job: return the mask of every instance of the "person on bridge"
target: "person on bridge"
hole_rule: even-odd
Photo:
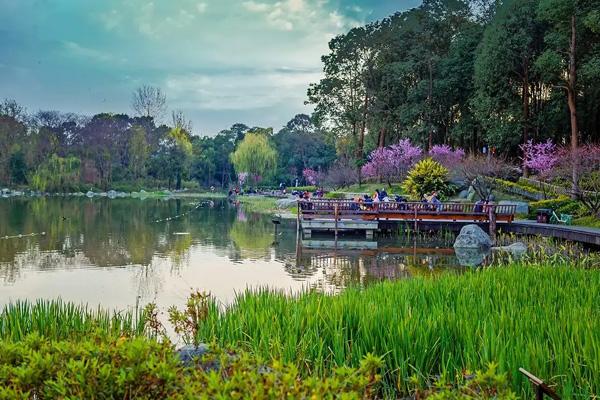
[[[429,202],[434,206],[436,211],[441,211],[442,203],[438,198],[438,193],[435,191],[434,191],[431,196]]]

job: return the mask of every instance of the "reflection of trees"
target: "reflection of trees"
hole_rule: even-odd
[[[245,222],[235,221],[231,227],[230,236],[232,241],[242,258],[268,258],[271,253],[271,245],[273,242],[273,225],[269,220],[257,215],[253,215]]]
[[[46,232],[46,236],[6,240],[0,240],[0,274],[3,279],[17,280],[20,268],[27,267],[42,270],[57,268],[69,268],[73,265],[90,265],[101,267],[132,265],[151,266],[156,255],[176,266],[186,265],[192,247],[197,245],[210,247],[216,254],[238,260],[245,258],[270,258],[273,239],[273,226],[268,216],[246,215],[246,222],[236,221],[237,210],[224,202],[217,202],[214,208],[206,204],[195,210],[196,201],[189,199],[164,200],[156,199],[99,199],[56,197],[41,197],[37,198],[13,198],[0,201],[0,236],[42,232]],[[194,210],[184,217],[157,223],[157,221],[189,211]],[[293,252],[293,243],[289,242],[289,251]],[[280,248],[285,248],[287,244],[280,244]]]

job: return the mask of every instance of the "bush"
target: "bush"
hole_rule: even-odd
[[[570,214],[578,216],[583,212],[583,209],[581,203],[568,197],[563,195],[553,199],[548,199],[530,203],[530,210],[529,219],[535,219],[538,209],[550,209],[554,211],[558,214],[562,213],[565,214]]]
[[[234,354],[216,350],[189,367],[183,367],[169,342],[161,343],[145,338],[117,338],[95,337],[80,341],[65,341],[53,342],[36,335],[32,335],[19,342],[0,341],[0,399],[21,399],[34,398],[42,400],[63,398],[82,399],[102,398],[129,399],[181,399],[254,398],[258,399],[313,398],[348,399],[371,398],[380,378],[377,372],[382,366],[382,359],[368,355],[357,369],[343,367],[334,369],[328,377],[309,377],[301,380],[297,367],[275,361],[265,363],[244,353]]]
[[[325,198],[328,199],[344,199],[346,198],[346,194],[341,192],[330,192],[325,194]]]
[[[416,199],[420,199],[425,195],[437,191],[442,199],[452,194],[452,189],[449,183],[448,175],[449,171],[439,163],[430,158],[428,158],[418,162],[409,172],[407,178],[404,182],[403,187],[404,191],[412,197]]]

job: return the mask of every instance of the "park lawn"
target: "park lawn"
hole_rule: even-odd
[[[585,217],[575,218],[573,221],[573,225],[582,226],[587,227],[600,228],[600,219],[592,216],[589,216]]]
[[[279,208],[277,205],[278,198],[261,196],[259,195],[254,195],[252,196],[238,196],[237,199],[243,206],[245,211],[251,212],[269,214],[291,214],[296,215],[297,211],[297,205],[287,208]]]

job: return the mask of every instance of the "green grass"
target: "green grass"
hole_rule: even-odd
[[[88,336],[93,333],[99,333],[116,336],[125,335],[143,335],[143,316],[129,312],[111,313],[102,309],[92,310],[85,306],[80,306],[58,300],[39,300],[35,302],[23,301],[11,303],[4,307],[0,313],[0,339],[9,340],[20,340],[30,334],[37,334],[54,340],[79,338]]]
[[[573,225],[583,226],[596,228],[600,228],[600,219],[592,216],[586,216],[588,217],[583,217],[577,218],[573,220]]]
[[[237,199],[243,206],[245,211],[257,213],[275,214],[283,211],[288,212],[295,214],[297,211],[297,207],[295,204],[293,207],[282,209],[278,208],[277,203],[279,199],[271,197],[255,196],[238,196]]]
[[[600,270],[575,269],[567,265],[540,266],[533,265],[498,268],[457,276],[450,274],[434,279],[417,278],[406,281],[381,283],[364,289],[350,288],[335,296],[311,292],[295,297],[267,290],[241,295],[231,307],[221,310],[214,306],[208,320],[200,326],[200,338],[237,346],[264,357],[274,357],[293,362],[307,373],[323,373],[338,365],[357,366],[368,352],[383,356],[386,364],[384,378],[387,389],[406,396],[410,377],[415,376],[422,382],[438,374],[456,375],[467,369],[481,369],[491,362],[497,362],[499,370],[508,374],[514,389],[519,393],[530,397],[529,384],[517,371],[521,366],[554,385],[565,399],[577,397],[587,398],[600,393]]]

